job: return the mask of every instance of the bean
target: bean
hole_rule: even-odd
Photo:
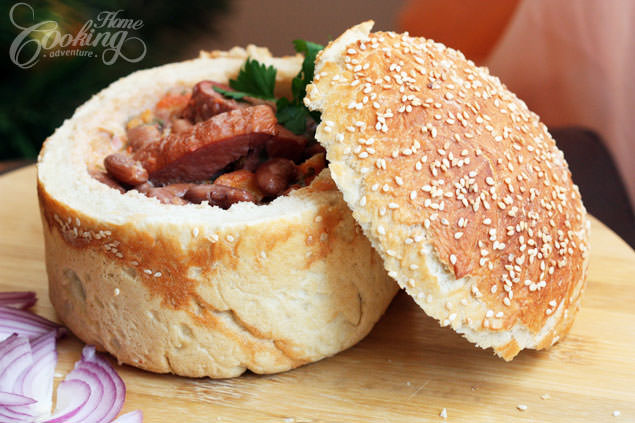
[[[271,159],[260,165],[256,171],[256,181],[261,190],[268,196],[277,196],[282,193],[297,176],[297,169],[295,165],[291,160],[279,158]]]
[[[254,196],[242,189],[216,184],[199,184],[191,187],[186,193],[184,198],[194,203],[200,203],[207,200],[210,205],[214,205],[227,210],[233,204],[240,202],[255,202]]]
[[[188,202],[176,195],[170,190],[165,187],[154,187],[148,189],[144,192],[146,196],[156,198],[163,204],[171,204],[182,205]]]
[[[140,149],[144,146],[149,143],[156,141],[161,138],[161,133],[158,128],[154,125],[139,125],[131,128],[127,130],[128,143],[134,152],[135,151]]]
[[[134,160],[124,153],[115,153],[107,156],[104,160],[104,165],[109,175],[118,181],[133,186],[142,184],[148,180],[148,172],[143,168],[139,162]]]
[[[124,188],[116,181],[107,174],[96,170],[92,170],[88,172],[93,178],[102,183],[114,189],[118,190],[122,194],[126,192]]]

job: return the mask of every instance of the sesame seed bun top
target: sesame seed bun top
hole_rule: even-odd
[[[332,176],[363,230],[383,259],[389,274],[413,297],[425,312],[485,349],[491,346],[498,355],[509,361],[523,348],[541,349],[550,346],[569,331],[583,291],[588,261],[588,222],[578,189],[573,183],[566,161],[545,126],[533,112],[486,69],[477,67],[459,52],[434,41],[390,32],[369,33],[373,22],[366,22],[348,30],[318,54],[314,81],[307,89],[306,106],[323,114],[316,136],[326,148]]]

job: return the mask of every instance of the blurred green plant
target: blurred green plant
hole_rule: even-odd
[[[217,20],[228,10],[229,0],[190,0],[186,2],[163,1],[83,0],[56,1],[52,0],[15,0],[3,3],[3,17],[0,21],[0,39],[5,55],[1,70],[0,89],[0,160],[14,158],[34,158],[38,153],[42,143],[65,119],[71,116],[75,108],[113,81],[135,70],[149,67],[183,58],[185,46],[200,37],[214,35]],[[133,32],[146,43],[147,52],[143,60],[133,64],[120,58],[111,65],[105,65],[101,60],[85,57],[65,57],[43,58],[34,66],[28,69],[22,69],[10,61],[8,55],[11,44],[21,30],[15,27],[9,18],[9,12],[12,6],[20,2],[28,3],[34,10],[34,18],[27,6],[15,8],[15,21],[25,26],[48,20],[57,21],[59,32],[75,34],[89,18],[95,20],[99,12],[123,10],[118,17],[143,20],[143,27]],[[93,48],[96,53],[101,54],[100,48]],[[123,51],[126,55],[127,44]],[[127,52],[131,56],[136,52]]]

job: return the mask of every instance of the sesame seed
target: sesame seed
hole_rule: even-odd
[[[452,254],[451,254],[449,259],[450,259],[451,264],[454,265],[456,264],[457,260],[457,259],[456,255]]]
[[[528,407],[527,406],[527,405],[522,404],[518,404],[517,407],[518,410],[521,411],[526,411]]]
[[[463,236],[463,232],[457,232],[454,234],[454,238],[458,240],[459,239]]]
[[[447,409],[445,408],[443,408],[440,413],[439,415],[444,419],[447,419],[448,415],[447,413]]]
[[[153,276],[156,278],[161,277],[162,275],[162,273],[160,272],[155,272]]]
[[[386,233],[385,228],[381,225],[380,224],[377,228],[377,232],[381,235],[385,235]]]
[[[617,417],[618,417],[622,414],[621,413],[619,410],[614,410],[612,413],[612,416]]]
[[[144,269],[144,273],[149,274],[147,275],[151,275],[152,274],[152,270],[148,269]]]
[[[114,291],[114,295],[117,296],[120,294],[120,290],[119,288],[115,288]]]
[[[398,176],[395,176],[395,182],[398,186],[402,186],[404,183],[402,178]]]

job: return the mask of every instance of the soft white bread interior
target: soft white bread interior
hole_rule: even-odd
[[[355,26],[328,45],[317,57],[314,83],[307,88],[306,106],[323,114],[316,138],[326,148],[332,176],[364,231],[384,261],[385,267],[425,312],[485,349],[491,346],[498,355],[509,361],[523,348],[547,348],[568,332],[580,303],[588,261],[588,220],[577,188],[573,183],[564,157],[538,116],[485,69],[477,67],[459,52],[433,41],[390,32],[370,33],[372,21]]]
[[[278,68],[278,89],[284,94],[301,65],[302,57],[272,58],[266,49],[251,47],[223,52],[204,53],[198,59],[137,72],[112,84],[87,102],[46,141],[38,160],[38,191],[43,222],[50,298],[60,318],[79,338],[111,353],[121,362],[152,371],[188,376],[233,377],[249,369],[257,373],[279,372],[327,357],[355,344],[367,334],[385,310],[398,288],[390,278],[325,170],[309,187],[299,189],[266,205],[239,203],[226,210],[199,204],[167,205],[133,190],[122,194],[90,177],[86,167],[99,165],[105,156],[118,148],[116,140],[124,134],[126,120],[153,106],[170,87],[190,87],[204,79],[225,82],[236,75],[248,55]]]

